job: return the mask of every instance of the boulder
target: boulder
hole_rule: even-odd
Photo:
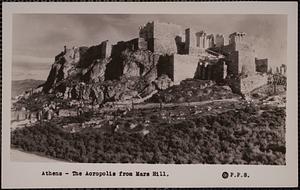
[[[156,85],[158,89],[163,90],[164,90],[172,86],[173,86],[173,81],[166,75],[164,74],[162,75],[156,80],[154,82]]]

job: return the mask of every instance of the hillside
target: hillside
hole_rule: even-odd
[[[187,79],[182,81],[179,85],[175,85],[171,87],[161,91],[153,96],[149,101],[158,103],[157,102],[161,101],[165,103],[172,103],[193,102],[197,102],[211,100],[237,98],[240,96],[238,95],[233,93],[230,88],[229,86],[220,86],[218,85],[214,82],[209,80]]]
[[[12,81],[12,92],[11,96],[14,97],[23,93],[23,92],[32,88],[35,88],[44,83],[46,81],[41,80],[27,79],[23,80],[18,80]]]

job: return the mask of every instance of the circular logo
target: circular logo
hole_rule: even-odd
[[[227,172],[223,172],[222,175],[222,176],[224,179],[228,178],[229,174]]]

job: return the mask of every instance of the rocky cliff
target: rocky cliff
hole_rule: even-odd
[[[100,53],[102,49],[102,44],[88,48],[84,47],[66,49],[55,57],[55,60],[43,88],[44,93],[54,93],[64,97],[66,99],[77,99],[90,100],[94,102],[101,103],[108,101],[128,100],[138,95],[141,96],[145,96],[150,93],[159,86],[154,84],[157,83],[157,64],[160,57],[147,50],[133,50],[126,47],[115,45],[113,48],[110,56],[104,56]],[[159,82],[162,83],[165,79]]]

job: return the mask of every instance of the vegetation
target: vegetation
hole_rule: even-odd
[[[28,99],[23,98],[14,103],[13,108],[17,110],[19,110],[23,107],[32,112],[38,111],[42,109],[43,105],[48,104],[48,106],[51,102],[55,102],[58,106],[59,105],[61,109],[70,108],[69,103],[69,102],[63,99],[59,98],[57,98],[55,94],[35,93],[37,94],[33,94],[27,98]]]
[[[207,80],[188,79],[181,82],[180,85],[175,85],[167,89],[161,91],[153,96],[149,101],[152,102],[160,102],[160,100],[166,103],[172,103],[193,102],[205,101],[209,100],[224,99],[238,97],[238,95],[234,94],[229,87],[230,86],[221,86],[217,85],[211,81]]]
[[[208,164],[285,164],[285,108],[266,108],[262,113],[258,112],[258,108],[254,106],[247,106],[237,110],[232,110],[216,115],[205,114],[191,119],[178,122],[168,123],[156,116],[151,118],[160,122],[156,127],[149,126],[150,133],[143,135],[139,133],[132,133],[108,131],[101,131],[101,128],[88,128],[76,133],[65,132],[60,126],[49,122],[45,122],[32,127],[27,127],[13,131],[11,141],[13,146],[32,152],[38,152],[45,155],[66,160],[78,162],[105,163],[158,163],[193,164],[197,163]]]

